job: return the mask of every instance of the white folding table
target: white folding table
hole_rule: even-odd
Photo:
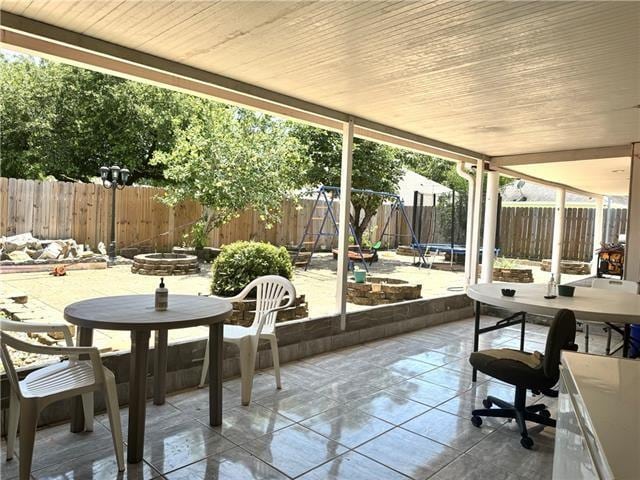
[[[486,283],[473,285],[468,288],[467,295],[475,301],[474,350],[478,352],[479,335],[485,333],[517,324],[521,324],[521,338],[520,349],[524,350],[525,324],[527,313],[553,316],[560,309],[571,309],[578,320],[593,322],[625,324],[623,356],[628,356],[628,350],[630,327],[631,323],[640,323],[640,295],[595,288],[576,286],[573,297],[558,296],[553,299],[545,299],[547,284]],[[480,328],[480,314],[482,303],[504,308],[516,313],[487,327]],[[517,290],[513,297],[505,297],[500,291],[505,288]],[[476,380],[476,372],[474,368],[472,380]]]

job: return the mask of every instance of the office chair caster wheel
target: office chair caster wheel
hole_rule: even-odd
[[[481,427],[482,423],[482,418],[479,416],[472,416],[471,421],[472,424],[476,427]]]
[[[539,414],[543,417],[548,419],[551,418],[551,414],[549,410],[546,409],[539,412]]]
[[[524,447],[526,449],[531,449],[534,443],[532,439],[531,438],[527,436],[528,437],[522,437],[520,442],[523,448]]]
[[[492,403],[491,400],[487,399],[485,399],[481,401],[483,405],[486,409],[490,409],[493,405],[493,401]]]

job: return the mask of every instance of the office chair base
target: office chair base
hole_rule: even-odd
[[[533,445],[533,441],[528,435],[526,425],[526,421],[528,421],[555,428],[556,422],[551,416],[545,405],[541,404],[536,404],[528,406],[525,405],[526,395],[526,390],[516,389],[516,396],[515,403],[511,404],[501,399],[490,396],[485,399],[482,403],[485,408],[473,410],[471,421],[474,426],[479,427],[482,425],[482,417],[487,417],[515,419],[518,425],[521,436],[521,445],[525,448],[530,449]],[[501,408],[491,408],[495,405]]]

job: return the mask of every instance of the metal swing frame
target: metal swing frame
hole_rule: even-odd
[[[302,250],[306,244],[312,244],[310,255],[304,265],[305,272],[306,271],[317,248],[320,238],[324,236],[334,237],[338,235],[339,227],[332,209],[334,199],[340,195],[340,188],[333,186],[326,186],[322,185],[316,192],[316,198],[312,210],[311,215],[308,220],[301,240],[298,245],[296,254],[293,261],[294,265],[302,266],[302,262],[297,262]],[[393,204],[378,240],[380,244],[385,236],[392,217],[394,213],[399,212],[407,226],[409,230],[413,243],[417,243],[417,238],[412,225],[407,215],[404,207],[404,203],[399,195],[388,192],[379,192],[371,190],[357,189],[352,189],[351,193],[361,193],[393,199]],[[314,220],[319,220],[321,217],[315,217],[315,212],[321,200],[324,202],[326,210],[323,216],[320,228],[318,233],[310,233],[311,225]],[[349,221],[349,229],[357,247],[360,259],[366,271],[369,271],[362,249],[361,245],[356,235],[352,224]],[[424,252],[420,249],[419,254],[421,261],[417,266],[429,266],[424,256]],[[334,232],[330,233],[324,231],[327,220],[329,218],[334,228]],[[315,237],[314,241],[304,241],[309,236]]]

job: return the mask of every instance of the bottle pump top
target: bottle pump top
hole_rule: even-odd
[[[159,286],[160,288],[164,288],[165,287],[164,282],[163,276],[162,278],[161,276],[161,281]]]

